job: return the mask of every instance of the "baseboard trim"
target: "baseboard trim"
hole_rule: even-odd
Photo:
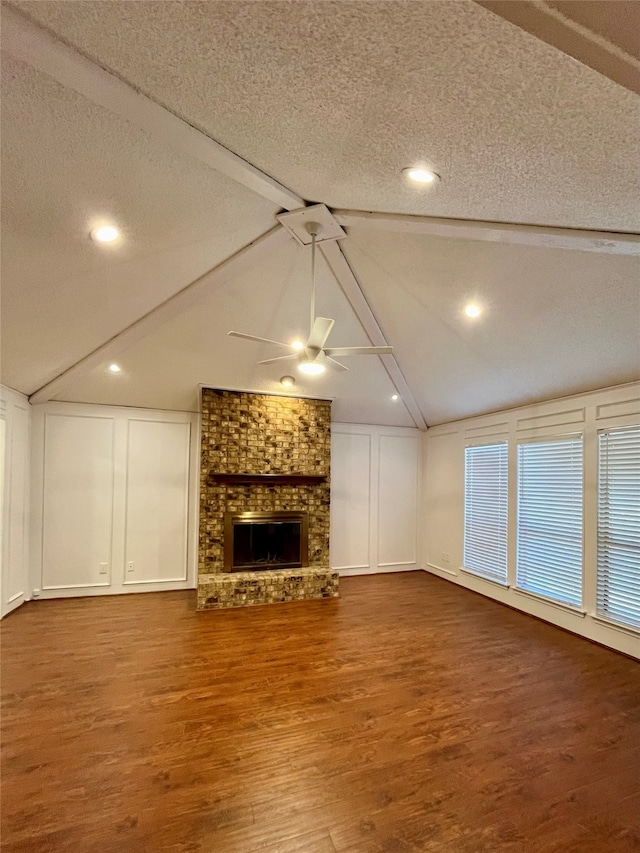
[[[558,628],[632,658],[639,659],[637,635],[634,637],[615,630],[599,622],[589,614],[584,615],[553,606],[539,597],[520,595],[512,588],[490,583],[483,583],[481,579],[465,573],[453,576],[440,569],[428,565],[424,571],[449,582],[527,615],[552,624]]]
[[[394,573],[410,571],[420,571],[420,567],[415,564],[400,564],[396,565],[390,564],[390,565],[356,568],[333,568],[339,573],[340,577],[344,577],[379,574]]]
[[[423,572],[424,571],[436,574],[442,573],[443,574],[452,577],[457,577],[459,573],[451,569],[447,569],[427,563],[426,567],[423,568]]]
[[[97,587],[82,587],[47,589],[43,589],[34,597],[37,601],[79,597],[97,597],[107,595],[121,595],[140,594],[150,592],[178,591],[195,589],[193,582],[189,581],[158,583],[140,584],[135,586],[131,585],[116,587],[107,586]]]

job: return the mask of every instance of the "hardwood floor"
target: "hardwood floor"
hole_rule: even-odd
[[[2,850],[6,853],[188,851],[192,853],[374,853],[536,851],[547,853],[622,853],[640,850],[640,664],[422,572],[342,579],[342,598],[196,614],[193,593],[163,593],[30,603],[3,620],[3,763]]]

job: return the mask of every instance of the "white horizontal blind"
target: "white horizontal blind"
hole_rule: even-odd
[[[598,542],[597,601],[597,614],[635,628],[640,628],[640,426],[599,434]]]
[[[507,583],[507,517],[508,449],[506,443],[465,448],[464,558],[464,566],[468,571],[503,583]]]
[[[518,510],[516,583],[519,588],[579,607],[582,601],[582,557],[583,449],[581,436],[556,440],[518,445]]]

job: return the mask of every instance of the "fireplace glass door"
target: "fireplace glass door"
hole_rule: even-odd
[[[273,512],[225,513],[224,567],[225,571],[254,571],[303,567],[308,565],[308,514],[299,512]]]

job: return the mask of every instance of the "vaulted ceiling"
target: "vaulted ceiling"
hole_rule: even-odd
[[[320,201],[332,209],[348,236],[319,259],[318,313],[336,319],[331,346],[391,343],[394,356],[349,359],[349,372],[297,380],[296,394],[333,397],[336,420],[419,426],[633,380],[640,376],[640,119],[638,93],[559,48],[475,2],[186,2],[26,2],[3,4],[2,99],[2,382],[35,398],[175,409],[195,409],[199,385],[277,392],[284,369],[256,362],[281,353],[270,346],[227,338],[230,328],[284,341],[305,336],[308,322],[309,254],[277,225],[276,214]],[[423,160],[442,177],[435,187],[419,190],[402,179],[402,167]],[[123,236],[114,246],[96,246],[87,235],[100,220],[118,222]],[[484,313],[473,322],[462,313],[467,301],[477,301]],[[113,358],[123,367],[116,377],[106,369]]]

